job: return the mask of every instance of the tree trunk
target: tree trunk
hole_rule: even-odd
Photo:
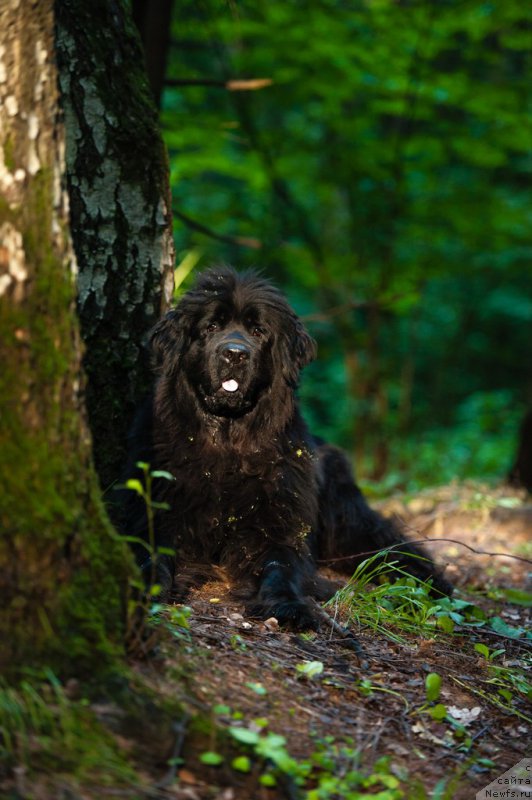
[[[515,486],[526,488],[529,493],[532,493],[532,409],[526,413],[521,425],[519,433],[517,451],[513,465],[508,476],[509,483]]]
[[[171,207],[166,151],[159,131],[157,115],[146,75],[138,34],[123,3],[104,0],[62,0],[56,4],[57,27],[56,50],[66,129],[66,158],[73,241],[79,267],[78,304],[82,337],[86,345],[84,365],[88,380],[86,400],[93,439],[95,464],[103,490],[118,478],[124,459],[127,434],[135,407],[148,386],[149,376],[143,349],[143,338],[169,304],[172,295],[174,257],[171,224]]]
[[[166,66],[170,42],[170,36],[172,17],[173,0],[160,0],[156,3],[146,0],[132,0],[132,15],[140,34],[143,45],[146,70],[156,105],[160,107],[166,72]]]
[[[138,373],[130,380],[126,370],[138,357],[141,333],[159,313],[161,279],[171,260],[165,163],[162,146],[154,148],[154,122],[143,104],[145,82],[127,59],[138,52],[136,40],[130,40],[121,4],[114,2],[102,28],[105,3],[61,0],[57,13],[52,1],[14,0],[0,6],[0,363],[0,608],[0,669],[14,673],[22,666],[48,664],[62,673],[106,670],[122,648],[130,560],[128,552],[110,526],[102,506],[91,460],[91,439],[85,414],[81,343],[75,307],[76,276],[80,284],[80,308],[89,348],[86,359],[91,375],[89,394],[103,474],[116,457],[104,457],[103,439],[107,429],[113,449],[125,426],[115,435],[116,417],[121,412],[119,380],[124,382],[127,409],[141,381]],[[59,77],[66,98],[64,117],[60,110]],[[66,56],[72,61],[71,76],[66,69]],[[134,326],[137,334],[129,341],[129,329]],[[103,75],[114,60],[113,74]]]

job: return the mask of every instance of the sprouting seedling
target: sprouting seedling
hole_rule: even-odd
[[[152,620],[161,607],[152,604],[153,599],[160,591],[160,586],[156,584],[157,558],[162,555],[174,555],[173,549],[162,547],[156,547],[154,516],[156,510],[169,510],[169,504],[153,500],[153,480],[158,479],[174,481],[175,479],[169,472],[162,470],[155,470],[151,471],[149,463],[138,461],[135,466],[142,471],[141,479],[135,478],[128,479],[121,488],[135,492],[142,500],[145,506],[147,525],[147,539],[127,535],[122,537],[127,541],[145,548],[148,553],[150,570],[149,577],[149,589],[147,593],[143,584],[135,581],[131,584],[133,588],[137,589],[143,600],[136,599],[133,604],[130,621],[130,631],[133,635],[129,642],[129,647],[134,650],[136,646],[142,642],[147,620],[146,610],[149,605]],[[137,611],[143,608],[143,613],[139,616]]]
[[[476,643],[474,646],[475,651],[481,655],[487,660],[491,662],[500,655],[506,652],[504,648],[491,651],[489,649],[485,644],[481,643]]]
[[[447,718],[447,707],[441,703],[437,702],[440,698],[442,679],[438,673],[430,673],[426,676],[425,683],[425,691],[427,703],[433,704],[428,710],[427,706],[423,706],[421,710],[427,710],[430,716],[435,720],[441,721]]]
[[[148,543],[136,537],[124,537],[129,541],[139,543],[146,547],[149,553],[151,562],[150,584],[152,592],[157,591],[155,585],[157,556],[162,555],[174,555],[174,550],[163,547],[156,548],[155,535],[154,512],[158,510],[169,510],[170,506],[166,503],[153,501],[153,479],[175,480],[174,476],[164,470],[155,470],[151,471],[148,463],[140,461],[135,464],[143,472],[143,481],[136,478],[129,479],[124,483],[124,488],[135,492],[145,502],[148,533]]]

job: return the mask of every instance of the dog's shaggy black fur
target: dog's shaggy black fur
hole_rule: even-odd
[[[174,478],[154,477],[153,499],[170,507],[155,511],[155,545],[165,551],[154,563],[143,547],[137,551],[140,565],[160,585],[163,598],[181,592],[211,564],[224,568],[235,589],[247,599],[248,614],[263,618],[272,617],[297,628],[316,627],[316,620],[308,596],[325,599],[331,588],[316,576],[316,562],[328,563],[348,575],[362,559],[358,554],[402,544],[392,559],[415,576],[432,581],[433,591],[449,594],[451,588],[422,549],[408,542],[398,528],[368,507],[353,478],[347,458],[341,451],[312,437],[300,415],[295,394],[301,369],[315,357],[315,344],[279,291],[254,272],[238,274],[229,268],[208,270],[151,332],[151,344],[157,376],[153,396],[139,415],[132,438],[131,465],[140,460]],[[150,539],[144,503],[130,492],[124,530],[130,535]]]

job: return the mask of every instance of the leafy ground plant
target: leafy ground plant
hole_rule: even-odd
[[[246,723],[242,720],[237,724],[229,725],[228,732],[238,747],[243,747],[242,754],[226,758],[218,752],[207,751],[200,756],[200,760],[204,765],[219,767],[227,760],[232,770],[248,774],[259,763],[260,767],[259,785],[270,788],[291,786],[289,796],[303,800],[360,800],[367,798],[377,798],[381,800],[401,800],[405,798],[420,800],[428,800],[429,796],[419,781],[409,775],[408,770],[399,767],[387,756],[376,759],[370,767],[365,762],[365,758],[349,736],[337,741],[334,736],[315,737],[313,751],[304,759],[296,759],[290,754],[285,737],[267,730],[268,720],[263,718]],[[445,800],[451,800],[453,793],[449,781],[440,781],[430,796]],[[233,719],[242,717],[241,713],[232,711],[226,706],[216,706],[214,712]]]
[[[531,700],[532,686],[526,674],[532,664],[529,651],[524,651],[519,658],[508,661],[500,660],[506,651],[504,647],[493,648],[478,639],[484,635],[496,638],[498,644],[507,640],[530,642],[532,633],[523,626],[509,625],[499,614],[491,614],[471,599],[459,596],[435,598],[430,595],[430,585],[417,581],[406,575],[396,566],[399,579],[390,584],[383,576],[390,566],[379,563],[380,555],[375,555],[359,566],[350,582],[330,602],[343,610],[350,622],[363,630],[368,628],[394,641],[404,643],[413,635],[434,639],[454,636],[470,640],[473,648],[485,661],[486,673],[482,688],[478,687],[474,690],[480,697],[531,723],[529,715],[516,708],[515,700]],[[527,606],[531,596],[522,590],[515,590],[515,598],[519,605]],[[440,709],[434,712],[444,718]],[[508,590],[502,597],[508,598]]]

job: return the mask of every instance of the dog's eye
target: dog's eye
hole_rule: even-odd
[[[208,332],[213,332],[218,329],[218,325],[216,322],[212,322],[207,325],[206,330]]]
[[[252,335],[256,337],[260,337],[264,335],[265,333],[264,329],[259,326],[256,325],[252,326],[251,331]]]

